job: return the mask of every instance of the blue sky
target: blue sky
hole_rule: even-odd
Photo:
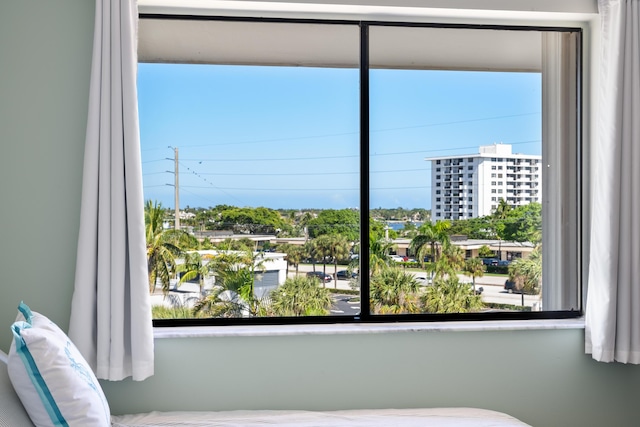
[[[359,207],[359,77],[357,69],[229,66],[139,63],[138,89],[145,198],[159,201],[166,207],[174,206],[173,146],[179,149],[180,207],[208,207],[220,204],[277,208],[336,208]],[[372,70],[370,76],[371,91],[370,182],[371,207],[430,208],[430,164],[423,158],[444,155],[477,153],[479,146],[500,142],[513,144],[513,152],[540,155],[541,115],[541,75],[534,73],[508,73],[396,70]]]

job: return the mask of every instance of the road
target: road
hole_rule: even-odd
[[[482,300],[485,302],[516,305],[522,305],[522,294],[515,294],[506,292],[503,288],[506,276],[485,276],[480,278],[476,278],[476,289],[483,287]],[[351,290],[348,280],[333,280],[325,285],[327,288]],[[530,307],[539,304],[540,296],[528,295],[524,295],[524,305]],[[303,274],[314,269],[311,264],[301,264],[299,267],[299,274]],[[458,276],[461,282],[470,283],[472,282],[471,278],[460,274]],[[424,278],[426,283],[426,272],[411,272],[417,277]],[[327,265],[326,272],[333,276],[334,272],[334,265]],[[336,310],[351,313],[358,310],[345,310],[345,306],[341,306]],[[316,271],[322,271],[323,266],[320,264],[316,264]],[[295,277],[295,271],[289,270],[289,277]],[[346,269],[344,266],[338,266],[338,270]]]

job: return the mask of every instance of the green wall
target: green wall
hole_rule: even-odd
[[[475,406],[506,411],[536,426],[633,426],[640,414],[636,401],[640,391],[640,367],[597,363],[583,354],[583,330],[394,333],[369,335],[304,335],[296,336],[163,339],[156,341],[156,375],[145,382],[107,382],[103,384],[114,413],[179,409],[237,409],[266,408],[319,409],[434,406]],[[9,326],[15,316],[17,303],[22,299],[66,328],[73,285],[81,186],[82,163],[93,30],[93,2],[89,0],[25,0],[0,2],[0,217],[1,273],[0,324],[6,327],[0,337],[0,348],[7,351],[10,341]]]

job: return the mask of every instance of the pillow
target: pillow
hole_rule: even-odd
[[[19,305],[20,316],[25,320],[17,320],[11,327],[14,337],[8,359],[8,373],[14,388],[35,426],[82,426],[91,427],[110,426],[110,409],[97,379],[79,351],[62,330],[45,316],[31,311],[25,303]]]
[[[7,356],[5,352],[0,351],[0,427],[33,426],[30,419],[13,388],[7,373]]]

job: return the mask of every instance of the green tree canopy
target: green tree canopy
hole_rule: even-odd
[[[338,210],[328,209],[320,212],[316,218],[309,220],[307,224],[309,235],[312,239],[327,234],[340,234],[344,236],[350,241],[355,241],[359,240],[359,231],[360,227],[359,212],[351,209],[344,209]]]
[[[232,229],[235,233],[256,234],[265,233],[272,234],[285,229],[290,229],[291,227],[281,216],[279,212],[265,207],[251,208],[239,208],[235,207],[221,211],[219,219],[219,227],[227,229]]]

